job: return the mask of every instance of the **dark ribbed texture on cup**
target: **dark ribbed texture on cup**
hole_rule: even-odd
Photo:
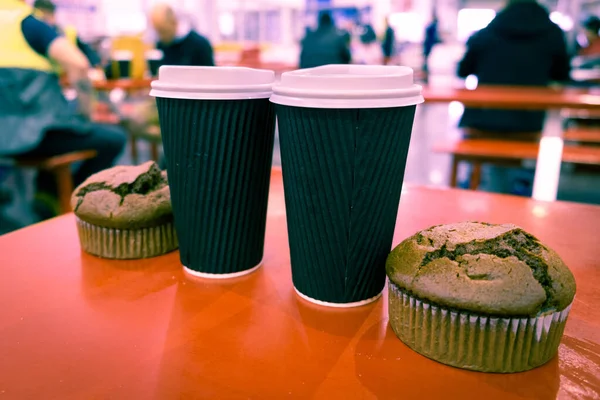
[[[166,160],[176,229],[179,240],[182,265],[202,273],[221,274],[241,272],[255,267],[262,261],[274,134],[274,109],[268,99],[246,100],[189,100],[157,98],[163,142]]]
[[[118,60],[117,63],[119,67],[119,78],[123,79],[127,79],[130,78],[131,72],[131,61],[129,60]]]
[[[409,144],[416,106],[378,109],[312,109],[277,105],[290,249],[294,286],[303,294],[317,300],[334,303],[350,303],[372,298],[381,292],[385,283],[385,262],[391,248]]]

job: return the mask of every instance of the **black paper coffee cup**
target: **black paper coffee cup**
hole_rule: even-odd
[[[416,105],[422,101],[421,88],[412,83],[412,69],[400,67],[339,66],[334,65],[284,74],[280,85],[275,86],[272,100],[276,105],[278,121],[293,281],[294,287],[301,297],[318,304],[339,307],[359,306],[375,300],[380,296],[385,284],[385,261],[391,248]]]
[[[159,69],[162,64],[163,60],[163,52],[157,49],[153,49],[155,50],[150,50],[145,53],[145,57],[147,62],[148,70],[151,77],[155,77],[159,75],[158,74]]]
[[[122,79],[129,79],[131,75],[131,61],[129,60],[120,60],[118,61],[119,71],[119,77]]]
[[[181,261],[187,272],[197,276],[213,278],[235,277],[249,273],[260,266],[263,255],[270,174],[273,148],[275,119],[274,106],[268,100],[275,74],[271,71],[255,70],[246,68],[192,67],[177,67],[165,66],[160,68],[159,81],[152,82],[152,95],[156,97],[169,179],[176,231],[179,239]]]
[[[116,65],[118,70],[117,72],[119,79],[129,79],[131,76],[131,67],[133,56],[132,52],[123,50],[124,51],[117,51],[113,53],[113,60]]]

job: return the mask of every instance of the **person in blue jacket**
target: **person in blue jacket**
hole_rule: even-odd
[[[83,53],[87,58],[92,67],[101,67],[101,59],[97,53],[86,43],[82,41],[73,27],[62,28],[56,24],[56,5],[50,0],[36,0],[34,3],[34,8],[36,11],[36,16],[44,22],[55,29],[58,34],[65,37],[73,42]]]
[[[215,65],[213,48],[208,39],[198,33],[190,27],[186,27],[180,22],[178,14],[174,8],[170,5],[165,3],[156,3],[150,13],[150,20],[158,39],[155,47],[163,52],[162,64],[167,65],[190,66],[213,66]]]
[[[79,184],[91,174],[110,167],[122,151],[126,141],[126,133],[118,127],[91,123],[93,92],[88,75],[89,63],[81,51],[67,39],[59,35],[54,28],[33,16],[34,9],[21,0],[0,0],[0,88],[0,156],[18,156],[47,157],[82,150],[95,150],[98,157],[83,162],[74,175],[74,183]],[[39,173],[37,181],[38,199],[48,205],[49,216],[58,208],[54,178],[46,173]],[[78,110],[71,109],[63,94],[59,78],[56,73],[56,64],[65,72],[78,95]]]
[[[434,47],[441,42],[439,35],[438,20],[437,14],[434,11],[433,15],[432,20],[427,26],[425,32],[425,36],[423,44],[423,72],[427,81],[429,70],[429,58],[432,52]]]
[[[396,43],[395,32],[393,28],[390,23],[389,18],[386,18],[386,28],[384,36],[382,43],[382,48],[384,59],[384,64],[389,65],[392,61],[392,60],[395,55],[395,49]]]

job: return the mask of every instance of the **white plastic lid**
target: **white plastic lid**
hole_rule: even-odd
[[[133,58],[133,52],[128,50],[117,50],[112,53],[112,56],[113,60],[120,61],[131,61]]]
[[[407,67],[397,66],[340,65],[329,65],[320,67],[283,73],[280,83],[274,86],[271,101],[277,104],[289,106],[312,108],[384,108],[410,106],[422,103],[424,99],[421,93],[422,87],[413,83],[413,70]]]
[[[269,98],[272,93],[272,87],[275,80],[275,75],[273,71],[247,68],[243,67],[205,67],[183,66],[162,66],[159,70],[159,78],[151,83],[152,88],[150,95],[155,97],[185,99],[232,100]]]
[[[150,49],[152,50],[147,50],[145,53],[145,58],[148,60],[162,60],[164,56],[164,52],[158,49]]]

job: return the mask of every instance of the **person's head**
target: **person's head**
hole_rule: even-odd
[[[328,12],[321,12],[319,16],[319,28],[326,28],[334,26],[334,21],[332,15]]]
[[[178,20],[175,12],[171,6],[167,4],[160,3],[153,7],[150,13],[150,21],[158,36],[160,42],[164,44],[170,44],[175,40],[178,29]]]
[[[362,34],[360,35],[360,39],[363,44],[369,44],[373,43],[377,41],[377,37],[375,32],[372,26],[370,25],[366,25],[362,27]]]
[[[512,4],[525,3],[537,3],[537,0],[508,0],[507,2],[507,6],[514,5]]]
[[[595,16],[591,16],[585,21],[583,25],[586,36],[589,42],[596,40],[600,35],[600,18]]]
[[[37,12],[38,17],[48,24],[52,26],[56,25],[56,20],[55,15],[56,7],[54,3],[50,0],[36,0],[34,3],[34,7]]]

